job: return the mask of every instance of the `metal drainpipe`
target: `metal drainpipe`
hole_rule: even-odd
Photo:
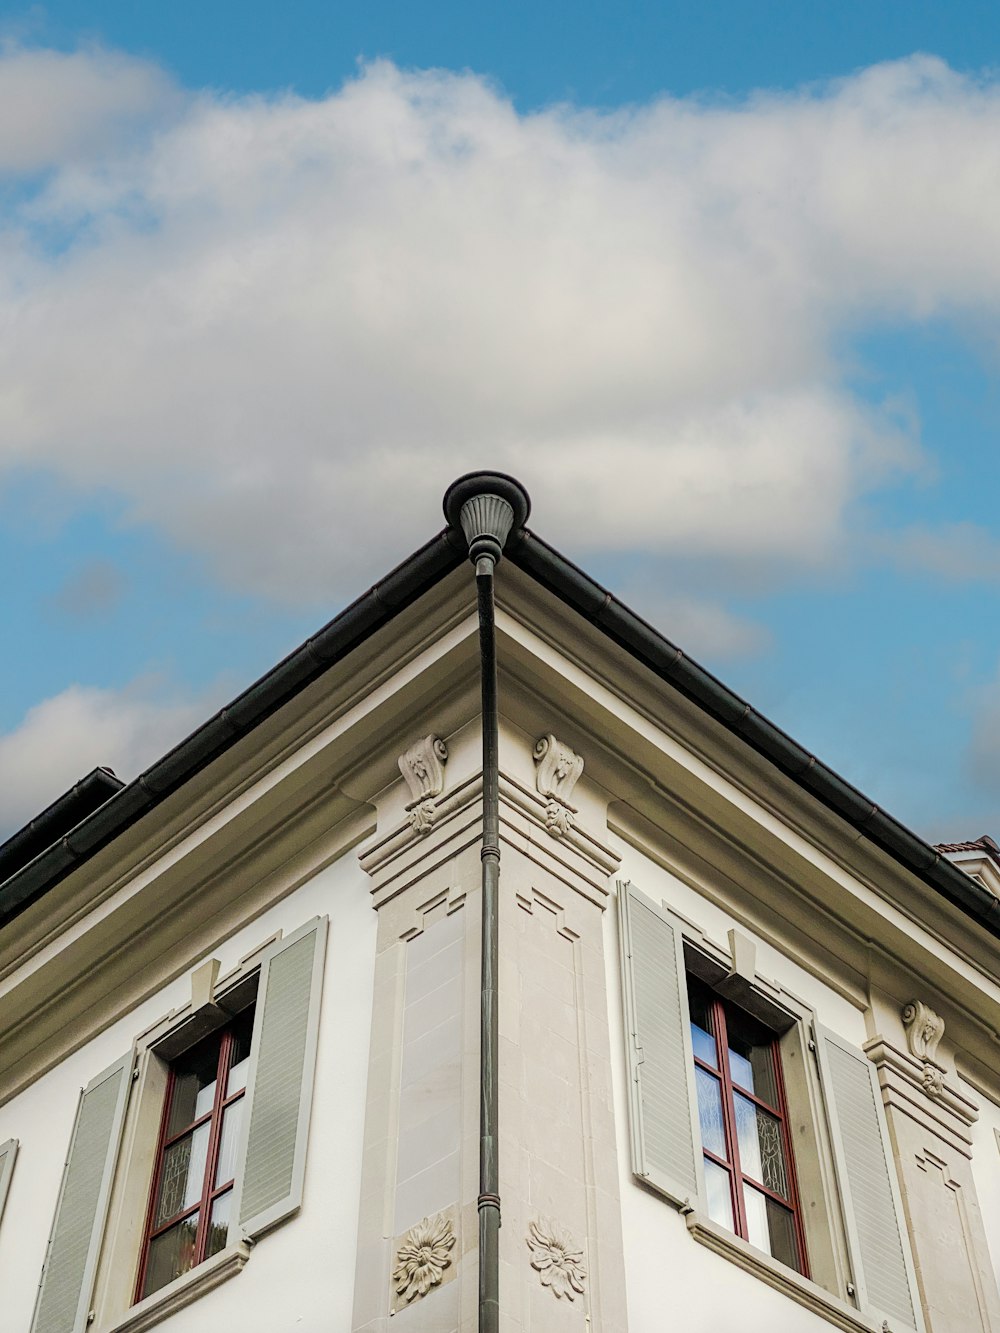
[[[498,1158],[498,971],[499,886],[500,877],[497,672],[493,583],[494,570],[511,529],[523,527],[530,508],[529,496],[516,480],[503,474],[473,473],[458,479],[447,491],[444,501],[445,514],[452,528],[462,527],[476,575],[480,641],[483,756],[483,823],[481,857],[482,910],[481,975],[480,1126],[479,1251],[479,1333],[499,1333],[499,1229],[501,1224]]]

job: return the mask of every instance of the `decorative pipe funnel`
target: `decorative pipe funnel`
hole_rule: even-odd
[[[444,497],[444,513],[450,527],[461,528],[468,545],[470,559],[476,567],[477,574],[486,573],[499,562],[505,543],[512,529],[522,527],[530,511],[530,500],[525,488],[515,479],[502,473],[481,472],[464,475],[451,484]]]

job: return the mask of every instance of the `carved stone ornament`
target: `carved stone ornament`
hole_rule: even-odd
[[[456,1239],[451,1219],[446,1216],[438,1216],[432,1219],[424,1218],[404,1235],[396,1255],[396,1264],[392,1273],[392,1281],[397,1295],[406,1303],[423,1296],[433,1287],[441,1283],[445,1270],[452,1263],[450,1251],[455,1246]]]
[[[914,1000],[905,1005],[901,1012],[902,1021],[906,1029],[907,1041],[912,1055],[922,1061],[935,1061],[937,1049],[944,1032],[945,1023],[930,1007],[919,1001]]]
[[[531,1267],[540,1273],[542,1285],[548,1287],[558,1299],[565,1298],[572,1302],[576,1295],[583,1293],[587,1274],[582,1262],[583,1256],[582,1250],[576,1248],[572,1238],[548,1218],[539,1218],[529,1223],[529,1233],[526,1239],[528,1247],[532,1252]]]
[[[944,1032],[944,1021],[935,1012],[922,1002],[913,1000],[904,1006],[901,1013],[911,1054],[923,1064],[921,1084],[924,1091],[930,1098],[939,1098],[944,1092],[943,1075],[935,1060],[937,1049]]]
[[[924,1062],[921,1082],[923,1089],[927,1095],[933,1098],[940,1097],[944,1090],[943,1072],[929,1062]]]
[[[430,735],[416,742],[398,759],[398,766],[411,794],[411,800],[407,806],[411,828],[419,835],[426,834],[433,825],[436,814],[434,798],[441,794],[444,784],[444,768],[448,755],[446,743],[439,737]]]
[[[572,792],[583,770],[584,759],[550,733],[536,742],[533,753],[536,766],[536,786],[540,795],[547,798],[545,817],[546,828],[555,837],[565,836],[573,826],[573,817],[577,809],[569,803]]]

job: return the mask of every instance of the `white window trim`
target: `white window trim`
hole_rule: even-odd
[[[789,1106],[788,1123],[794,1166],[801,1187],[803,1178],[816,1174],[815,1186],[823,1201],[821,1216],[800,1206],[798,1210],[813,1279],[804,1276],[711,1221],[696,1209],[690,1211],[689,1227],[696,1238],[720,1251],[730,1239],[734,1244],[736,1261],[757,1272],[756,1255],[766,1262],[767,1269],[797,1280],[790,1285],[797,1293],[803,1283],[808,1291],[820,1292],[837,1307],[842,1306],[863,1322],[849,1327],[873,1327],[854,1305],[845,1304],[854,1294],[846,1240],[845,1223],[839,1203],[833,1151],[827,1132],[823,1093],[812,1037],[816,1022],[816,1010],[776,982],[756,974],[751,978],[736,973],[733,952],[713,941],[690,922],[673,914],[681,927],[686,972],[699,978],[718,994],[753,1013],[776,1033]]]
[[[156,1159],[169,1064],[158,1053],[195,1020],[197,1010],[191,1001],[156,1021],[137,1038],[134,1048],[133,1081],[115,1174],[93,1300],[93,1333],[140,1333],[242,1270],[250,1255],[252,1245],[231,1235],[225,1249],[136,1304],[133,1299],[145,1233],[149,1196]],[[280,930],[242,958],[236,967],[215,983],[214,998],[220,1003],[259,977],[264,954],[283,937]],[[192,1045],[211,1029],[191,1033]]]
[[[717,992],[755,1014],[779,1035],[786,1086],[790,1080],[788,1058],[795,1050],[799,1089],[792,1102],[793,1153],[801,1188],[803,1174],[812,1174],[811,1193],[822,1201],[822,1210],[799,1210],[806,1234],[811,1279],[803,1276],[708,1219],[700,1191],[686,1200],[657,1180],[657,1171],[644,1169],[641,1110],[634,1095],[629,1098],[629,1127],[635,1180],[683,1212],[691,1236],[839,1326],[848,1330],[882,1330],[881,1316],[872,1308],[859,1308],[859,1294],[855,1289],[847,1228],[829,1123],[831,1114],[818,1045],[824,1037],[812,1008],[775,982],[756,975],[751,942],[730,931],[731,950],[723,948],[668,905],[640,892],[636,886],[619,880],[618,891],[626,914],[625,895],[631,893],[665,921],[677,940],[684,971],[698,976]],[[909,1257],[904,1212],[900,1210],[891,1147],[882,1125],[882,1137],[914,1306],[915,1330],[923,1330],[922,1313]],[[623,937],[621,957],[626,1019],[625,1043],[631,1092],[635,1057],[630,1042],[630,964],[625,953],[633,947]],[[684,1045],[689,1048],[689,1034],[684,1032]]]
[[[694,1239],[830,1322],[847,1333],[871,1333],[880,1326],[863,1312],[839,1299],[824,1288],[692,1209],[684,1215],[688,1229]]]
[[[102,1333],[143,1333],[171,1315],[189,1305],[206,1293],[240,1272],[249,1258],[251,1249],[247,1242],[229,1246],[135,1305],[121,1318],[103,1328]]]

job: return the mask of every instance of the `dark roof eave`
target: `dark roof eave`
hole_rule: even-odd
[[[1000,937],[1000,900],[776,727],[571,562],[527,528],[510,536],[505,552],[512,563],[580,613],[613,640],[872,841],[994,935]],[[0,886],[0,927],[19,913],[246,734],[464,561],[465,543],[460,534],[446,529],[421,548],[253,685],[51,847]]]
[[[0,927],[12,919],[235,743],[464,561],[464,548],[447,528],[405,560],[297,649],[134,780],[123,787],[92,814],[0,885]]]
[[[995,935],[1000,937],[1000,899],[828,767],[692,660],[595,581],[527,528],[509,540],[506,553],[512,563],[590,620],[600,630],[776,766],[861,833]]]

